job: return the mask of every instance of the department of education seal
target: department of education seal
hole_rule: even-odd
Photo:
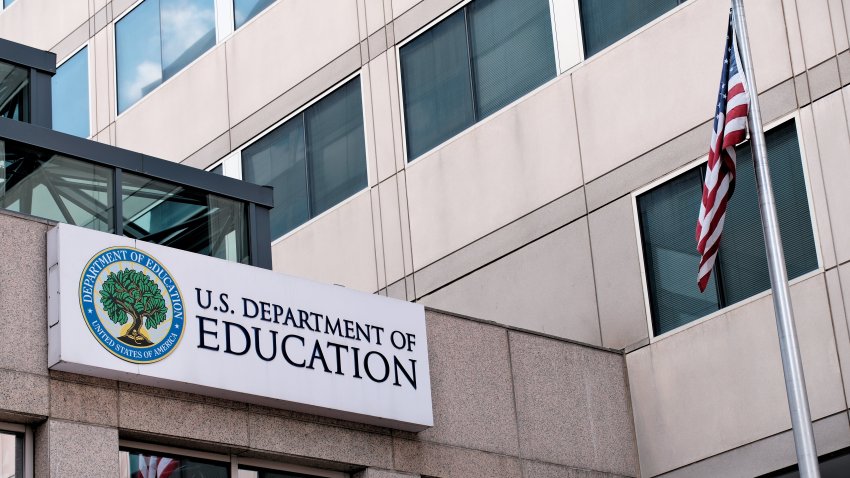
[[[83,270],[79,288],[81,309],[89,329],[101,345],[114,355],[128,362],[137,363],[153,363],[165,358],[178,346],[184,330],[184,313],[183,300],[179,288],[166,268],[145,252],[129,247],[116,247],[103,250],[94,255]]]

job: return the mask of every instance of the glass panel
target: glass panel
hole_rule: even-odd
[[[215,167],[210,170],[210,172],[215,173],[213,174],[223,175],[223,163]]]
[[[725,304],[732,304],[769,289],[770,285],[752,158],[750,147],[748,143],[738,149],[736,188],[733,196],[729,203],[718,260],[722,268]],[[797,277],[818,267],[811,220],[798,140],[794,120],[766,132],[768,158],[782,237],[783,246],[789,278]]]
[[[297,115],[242,151],[243,180],[257,184],[272,186],[274,190],[274,201],[275,207],[270,210],[270,222],[271,236],[275,238],[281,236],[310,219],[307,184],[305,134],[304,130],[303,115]]]
[[[118,112],[122,112],[152,90],[162,82],[162,64],[161,57],[159,0],[145,0],[115,24],[117,66]]]
[[[29,122],[29,75],[27,69],[7,63],[0,62],[0,117],[2,117]]]
[[[0,142],[0,206],[6,209],[102,231],[113,231],[111,197],[113,171],[111,169],[11,142]]]
[[[170,456],[122,450],[119,454],[120,478],[138,478],[142,477],[149,478],[186,478],[190,477],[205,478],[228,478],[229,472],[229,464],[205,461],[187,457],[177,456]]]
[[[685,0],[579,0],[585,55],[586,59],[590,57],[673,8]]]
[[[214,0],[160,0],[161,9],[160,20],[162,39],[162,73],[163,81],[174,75],[215,45],[216,40],[215,27],[215,13]]]
[[[4,7],[8,7],[16,0],[4,0]]]
[[[464,8],[448,17],[401,48],[400,55],[408,160],[412,160],[453,136],[475,122],[471,87],[471,75]]]
[[[705,293],[699,293],[696,279],[699,260],[694,237],[696,220],[701,196],[701,175],[699,169],[694,169],[638,197],[638,206],[646,272],[649,288],[654,334],[659,335],[697,319],[719,309],[720,305],[714,281],[710,281]]]
[[[23,436],[9,433],[0,432],[0,477],[7,478],[23,477]]]
[[[309,164],[309,187],[311,206],[311,217],[314,217],[366,187],[367,178],[361,94],[359,77],[344,85],[308,109],[304,112]]]
[[[124,172],[122,180],[122,199],[125,236],[189,251],[244,263],[248,263],[246,206],[241,202],[173,184]]]
[[[54,130],[82,137],[88,137],[90,133],[88,65],[88,55],[87,48],[83,48],[59,67],[51,82],[52,90],[52,121]]]
[[[502,108],[555,76],[556,72],[552,30],[549,9],[549,0],[527,0],[520,2],[513,0],[476,0],[470,4],[469,21],[476,106],[479,120]]]
[[[272,4],[275,0],[234,0],[234,12],[235,28],[239,28],[249,20],[261,12],[267,7]]]

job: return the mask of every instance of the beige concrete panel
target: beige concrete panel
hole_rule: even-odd
[[[108,0],[92,0],[91,5],[91,12],[95,12],[101,9],[102,8],[106,7]]]
[[[574,73],[576,106],[585,177],[589,181],[710,119],[715,106],[708,98],[716,97],[720,56],[722,52],[722,32],[728,19],[728,5],[716,2],[699,1],[688,3],[673,14],[634,37],[594,58]],[[753,2],[749,22],[754,33],[752,39],[755,62],[759,65],[757,81],[761,91],[786,79],[791,73],[786,40],[781,18],[782,12],[779,1]],[[624,111],[639,112],[637,121],[634,114],[620,114]]]
[[[367,31],[368,35],[371,35],[385,26],[386,22],[384,8],[384,0],[365,0],[365,8]]]
[[[372,216],[372,221],[374,242],[376,263],[377,285],[378,289],[387,288],[388,282],[386,275],[383,226],[381,219],[381,200],[378,188],[371,188],[369,191],[370,195]]]
[[[393,14],[397,17],[393,23],[395,36],[396,41],[401,41],[420,29],[446,12],[459,3],[461,0],[425,0],[412,5],[402,14],[399,9],[395,8]],[[409,1],[401,0],[399,1],[393,0],[394,5],[402,3],[410,3]],[[403,9],[407,5],[402,5]]]
[[[335,461],[353,465],[368,466],[388,469],[392,467],[392,453],[391,436],[382,434],[365,432],[346,428],[286,418],[281,416],[251,413],[249,418],[250,434],[249,446],[253,449]]]
[[[369,86],[371,91],[371,103],[364,103],[367,114],[371,113],[372,119],[370,134],[375,144],[375,156],[378,181],[383,181],[397,171],[395,152],[395,133],[398,128],[394,121],[392,95],[391,97],[388,58],[387,53],[383,53],[369,63],[368,68],[370,82]]]
[[[44,50],[49,50],[79,27],[89,21],[89,0],[64,0],[60,2],[53,0],[27,0],[14,3],[0,15],[0,30],[3,38]]]
[[[366,13],[365,0],[356,0],[357,5],[358,25],[359,39],[361,42],[368,37],[367,31],[366,18]]]
[[[850,190],[846,187],[850,179],[850,136],[848,136],[846,110],[850,110],[850,88],[845,88],[843,93],[837,92],[811,104],[816,131],[822,177],[824,181],[837,262],[842,263],[850,259],[850,217],[842,211],[845,205],[850,204]]]
[[[838,268],[834,268],[825,272],[826,281],[837,352],[841,369],[842,381],[845,391],[845,404],[850,394],[850,329],[848,329],[848,323],[844,298],[842,292],[842,281],[841,281]]]
[[[788,39],[789,49],[794,75],[802,74],[806,69],[799,20],[797,14],[797,9],[796,0],[782,0],[784,15],[785,13],[785,23]]]
[[[89,22],[86,22],[63,39],[49,50],[56,54],[57,63],[61,62],[73,52],[88,42],[90,35]]]
[[[352,47],[359,43],[357,12],[357,3],[349,0],[334,0],[319,2],[308,0],[290,0],[272,5],[263,15],[237,33],[227,41],[228,76],[231,113],[231,125],[235,125]],[[268,66],[258,70],[258,64]]]
[[[374,292],[378,289],[370,193],[361,192],[351,199],[321,216],[272,246],[273,270],[322,282],[341,285],[366,292]]]
[[[404,13],[411,8],[423,0],[391,0],[393,18],[397,17]]]
[[[434,427],[419,433],[418,438],[427,441],[510,455],[518,455],[517,429],[507,332],[502,328],[429,311],[426,312],[434,419]]]
[[[225,53],[223,47],[218,47],[184,70],[122,114],[116,121],[116,134],[117,146],[172,161],[180,162],[228,130],[227,91],[225,72]]]
[[[412,278],[413,266],[413,260],[412,243],[410,225],[410,215],[406,171],[402,170],[396,177],[398,181],[399,199],[401,228],[405,275]],[[409,290],[408,294],[415,291]],[[416,297],[414,295],[411,299]]]
[[[380,213],[383,237],[383,254],[385,263],[387,284],[392,284],[405,276],[404,257],[404,252],[401,227],[402,228],[400,212],[398,185],[395,178],[391,178],[379,185],[378,191],[380,195]]]
[[[804,55],[807,68],[811,68],[836,54],[829,10],[829,0],[798,0],[797,11],[800,27]]]
[[[90,71],[92,71],[90,89],[92,93],[92,108],[93,122],[96,131],[100,131],[109,126],[112,117],[111,113],[114,109],[110,87],[110,77],[113,73],[110,67],[108,44],[108,28],[97,33],[92,40],[89,47]]]
[[[414,473],[443,478],[465,478],[476,477],[499,478],[519,478],[523,476],[519,460],[513,457],[462,448],[447,446],[425,442],[393,438],[393,448],[394,468],[403,472]]]
[[[564,76],[512,106],[503,110],[459,135],[407,167],[407,178],[414,266],[417,270],[580,186],[581,175],[569,76]]]
[[[663,478],[749,478],[762,475],[797,463],[793,436],[790,430],[709,458],[662,475]],[[850,446],[850,429],[846,411],[814,422],[813,430],[818,453],[821,456]]]
[[[46,251],[46,233],[48,226],[43,222],[36,220],[28,220],[2,212],[0,220],[0,257],[4,258],[0,263],[0,368],[47,375],[47,358]]]
[[[829,0],[829,7],[836,52],[842,52],[850,47],[850,43],[848,43],[848,37],[846,25],[845,13],[843,10],[842,0]]]
[[[32,415],[45,416],[49,415],[49,378],[43,375],[0,369],[0,409],[7,411]]]
[[[151,395],[121,388],[118,393],[119,425],[123,430],[143,432],[243,446],[248,446],[248,412],[244,410],[216,406],[211,404]]]
[[[789,429],[790,423],[771,297],[766,296],[665,338],[626,355],[642,475],[653,476]],[[815,420],[830,415],[846,408],[824,279],[820,274],[792,286],[792,298],[812,415]]]
[[[807,72],[807,78],[810,92],[811,100],[816,101],[826,95],[835,91],[840,88],[840,84],[839,67],[837,58],[832,58],[814,67]]]
[[[592,213],[589,218],[591,243],[593,254],[593,264],[603,346],[616,349],[623,349],[648,337],[643,283],[638,254],[637,233],[634,220],[635,214],[631,196],[626,196]]]
[[[71,477],[104,478],[113,478],[119,475],[118,433],[117,429],[63,421],[52,419],[46,423],[48,436],[43,444],[48,447],[47,456],[49,463],[49,475],[38,475],[52,478]]]
[[[622,355],[523,333],[509,332],[511,356],[515,388],[521,457],[580,468],[632,476],[636,475],[638,459],[634,441],[634,431],[629,402],[624,359]]]
[[[746,13],[752,51],[754,60],[757,86],[760,94],[792,76],[792,67],[784,16],[782,0],[764,0],[746,3]],[[716,53],[712,58],[718,57]]]
[[[420,303],[435,308],[596,345],[602,345],[592,277],[593,273],[586,220],[582,218],[494,262],[420,299]]]
[[[118,426],[118,393],[117,388],[107,388],[57,380],[50,380],[50,417],[74,421],[107,426]]]
[[[822,166],[819,157],[817,136],[811,106],[800,109],[800,125],[802,133],[800,140],[806,160],[806,164],[808,173],[809,187],[811,191],[815,222],[816,224],[822,264],[824,268],[834,267],[836,263],[836,258],[830,217]]]
[[[418,295],[423,296],[483,266],[496,260],[545,235],[554,231],[586,214],[584,188],[579,188],[556,200],[485,236],[420,270],[415,275]]]
[[[183,164],[200,169],[206,169],[211,165],[218,161],[231,152],[229,131],[224,133],[188,157],[183,162]]]

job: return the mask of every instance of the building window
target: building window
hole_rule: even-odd
[[[191,457],[132,450],[120,450],[119,455],[119,478],[160,477],[193,477],[216,478],[229,478],[229,463],[223,463],[198,459]]]
[[[296,115],[254,143],[242,150],[242,178],[247,181],[274,187],[274,207],[270,212],[272,238],[281,236],[367,187],[367,173],[360,78],[356,77]]]
[[[52,121],[54,130],[86,138],[90,135],[89,96],[88,67],[88,51],[86,46],[57,68],[56,73],[51,82],[52,92]]]
[[[23,434],[15,434],[7,432],[0,432],[0,476],[5,477],[24,477],[24,457],[23,448],[24,438]]]
[[[145,0],[115,24],[118,98],[118,112],[121,113],[215,45],[216,41],[215,22],[215,0]]]
[[[3,7],[6,8],[10,6],[16,0],[3,0]]]
[[[502,108],[555,76],[556,68],[549,5],[549,0],[474,0],[401,47],[400,60],[408,161],[414,159],[477,122]]]
[[[276,0],[233,0],[234,12],[234,27],[238,29],[248,21],[261,12]]]
[[[750,147],[748,143],[738,148],[735,192],[728,205],[722,240],[711,279],[704,293],[699,292],[696,279],[699,259],[694,238],[705,166],[700,166],[638,196],[637,205],[654,335],[660,335],[730,305],[767,290],[770,286]],[[766,133],[768,155],[788,275],[792,279],[819,268],[796,125],[792,119]]]
[[[29,73],[27,69],[10,63],[0,62],[0,117],[8,118],[26,122],[30,122],[29,113]]]
[[[617,6],[612,6],[610,0],[579,0],[579,4],[585,56],[587,58],[595,54],[687,0],[668,0],[634,1],[617,2]]]

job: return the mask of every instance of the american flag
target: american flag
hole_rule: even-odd
[[[745,89],[743,74],[730,13],[720,85],[700,210],[696,231],[697,249],[701,256],[698,275],[698,285],[701,292],[705,290],[717,255],[728,202],[733,193],[736,170],[736,157],[735,146],[746,139],[749,96]]]
[[[176,478],[174,472],[178,470],[180,464],[179,460],[166,457],[139,455],[137,455],[138,464],[138,469],[137,473],[133,474],[133,478]]]

